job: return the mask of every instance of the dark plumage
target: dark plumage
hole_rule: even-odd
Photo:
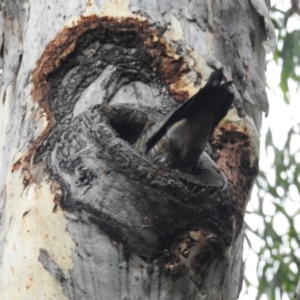
[[[178,169],[182,171],[190,171],[197,163],[209,139],[212,132],[219,122],[224,118],[233,102],[234,96],[228,89],[232,81],[221,85],[223,77],[223,72],[222,68],[212,73],[206,85],[187,101],[180,106],[166,118],[156,124],[137,141],[135,145],[138,150],[153,157],[156,163],[162,164],[174,169]]]

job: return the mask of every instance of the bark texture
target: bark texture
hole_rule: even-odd
[[[241,288],[243,269],[242,255],[243,235],[243,218],[247,202],[258,167],[259,131],[263,112],[267,113],[268,105],[264,84],[265,50],[272,47],[274,34],[264,0],[216,1],[97,1],[47,2],[9,0],[2,3],[1,14],[1,51],[2,75],[0,120],[1,124],[1,169],[0,180],[1,196],[0,245],[0,299],[162,299],[237,299]],[[191,96],[204,84],[212,70],[224,66],[226,79],[234,81],[235,105],[215,131],[206,153],[202,155],[195,172],[191,174],[160,168],[137,152],[132,146],[138,137],[165,115]]]

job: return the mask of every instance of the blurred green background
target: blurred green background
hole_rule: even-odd
[[[245,283],[240,299],[247,300],[279,300],[294,299],[294,293],[299,279],[300,261],[300,156],[300,95],[299,91],[300,77],[300,19],[299,0],[287,0],[285,1],[273,1],[271,9],[271,17],[276,30],[277,44],[275,52],[268,57],[266,77],[267,81],[267,89],[270,106],[269,116],[263,122],[263,127],[261,133],[261,147],[260,170],[247,210],[245,221],[246,230],[244,255],[245,263]]]

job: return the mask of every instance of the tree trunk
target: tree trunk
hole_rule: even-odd
[[[0,147],[1,231],[0,299],[237,299],[241,289],[243,270],[243,219],[246,206],[258,168],[259,134],[263,110],[267,112],[268,106],[264,83],[265,49],[273,48],[274,32],[268,16],[267,6],[263,0],[189,1],[72,1],[39,1],[3,0],[1,14],[1,50],[2,80],[0,105],[1,139]],[[226,79],[232,80],[235,97],[234,106],[215,131],[211,139],[211,154],[203,153],[194,174],[189,174],[156,166],[148,157],[138,153],[133,146],[138,137],[166,114],[193,95],[206,81],[213,70],[223,66]]]

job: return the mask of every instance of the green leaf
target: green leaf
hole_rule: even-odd
[[[284,95],[284,99],[286,103],[290,103],[287,95],[288,89],[288,79],[291,78],[296,81],[300,81],[300,77],[296,73],[296,67],[300,65],[300,30],[295,30],[290,33],[286,33],[282,50],[280,56],[283,62],[282,66],[280,86],[282,90]]]

